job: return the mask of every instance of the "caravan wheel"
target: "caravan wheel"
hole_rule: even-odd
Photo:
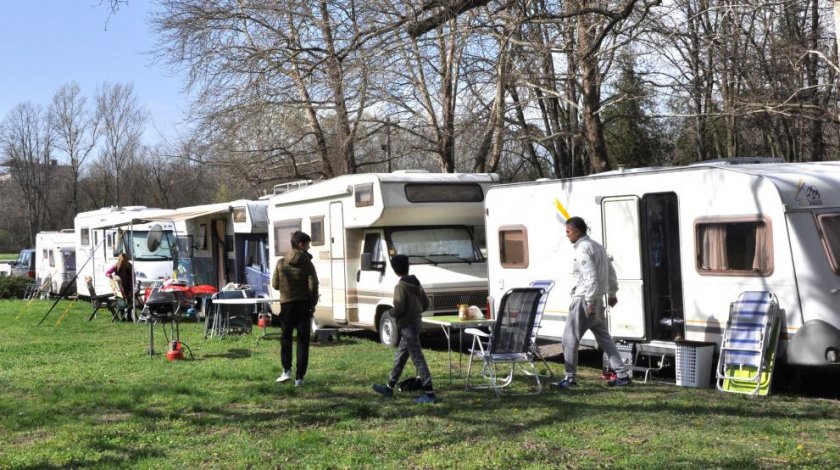
[[[396,321],[391,315],[389,310],[382,314],[380,319],[378,332],[379,330],[380,341],[385,345],[389,347],[396,348],[399,342],[399,333]]]

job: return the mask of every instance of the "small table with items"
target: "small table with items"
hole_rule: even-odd
[[[222,308],[223,305],[254,305],[254,314],[256,314],[258,305],[271,303],[280,301],[280,299],[242,297],[244,298],[218,298],[212,300],[213,308],[213,316],[210,329],[210,337],[215,336],[222,337],[231,332],[230,321],[230,312]],[[251,320],[250,314],[247,318],[247,331],[250,332]]]
[[[449,382],[451,385],[452,379],[452,365],[451,342],[451,336],[452,330],[457,330],[459,337],[459,375],[461,370],[462,360],[462,356],[460,353],[462,350],[462,333],[465,328],[490,328],[495,322],[495,320],[485,319],[462,319],[457,315],[450,315],[448,316],[437,316],[423,317],[423,323],[427,324],[440,326],[445,336],[447,341],[449,368]]]

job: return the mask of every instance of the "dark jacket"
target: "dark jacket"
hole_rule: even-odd
[[[395,287],[393,299],[394,305],[391,314],[396,320],[399,329],[408,324],[415,324],[419,329],[422,325],[422,313],[429,308],[429,303],[428,298],[419,280],[413,275],[407,275],[402,277]]]
[[[309,301],[312,308],[317,304],[319,296],[318,290],[319,283],[316,271],[311,261],[312,257],[309,253],[301,250],[293,249],[286,254],[285,258],[278,260],[272,276],[272,287],[280,292],[281,303],[304,300]]]

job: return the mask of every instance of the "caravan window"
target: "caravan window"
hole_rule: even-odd
[[[296,231],[301,230],[301,219],[290,221],[283,221],[274,224],[274,256],[284,256],[291,248],[291,235]]]
[[[418,203],[459,202],[482,202],[484,199],[484,194],[480,185],[475,183],[461,184],[423,183],[409,183],[405,185],[405,192],[406,198],[409,202]]]
[[[514,227],[500,227],[499,232],[499,257],[502,267],[509,268],[524,268],[528,267],[529,263],[527,237],[527,231],[524,226],[518,226]]]
[[[82,228],[80,232],[80,244],[84,246],[86,246],[90,245],[90,230],[87,228]]]
[[[246,211],[245,207],[237,207],[233,209],[232,213],[233,223],[243,223],[247,222]]]
[[[834,272],[840,274],[840,214],[821,214],[817,216],[817,221],[823,245],[831,265]]]
[[[324,245],[325,241],[324,234],[324,216],[320,216],[316,217],[310,217],[311,225],[311,234],[310,232],[312,246],[320,246]]]
[[[63,265],[65,270],[71,272],[75,271],[75,251],[71,250],[62,250],[61,252],[63,259]]]
[[[695,225],[697,271],[701,274],[716,275],[733,275],[766,276],[772,273],[773,267],[771,226],[768,221],[758,218],[742,218],[738,219],[698,221]]]
[[[381,244],[381,238],[379,233],[367,233],[364,238],[363,249],[364,254],[371,253],[371,261],[376,262],[385,262],[384,251]]]
[[[55,267],[55,260],[53,250],[48,250],[47,254],[49,266],[51,267]]]
[[[373,196],[373,183],[367,183],[354,186],[355,202],[355,207],[365,207],[374,205]]]

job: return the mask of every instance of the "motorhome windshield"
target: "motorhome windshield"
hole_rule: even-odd
[[[388,231],[389,244],[395,254],[409,255],[411,264],[469,263],[485,261],[475,242],[469,229],[465,227],[423,227],[421,228],[396,228]]]
[[[161,231],[160,243],[154,243],[151,245],[157,249],[151,250],[148,242],[150,231],[133,231],[131,247],[132,251],[132,259],[139,261],[161,261],[172,260],[172,251],[171,249],[172,243],[175,239],[173,232],[170,230]]]

